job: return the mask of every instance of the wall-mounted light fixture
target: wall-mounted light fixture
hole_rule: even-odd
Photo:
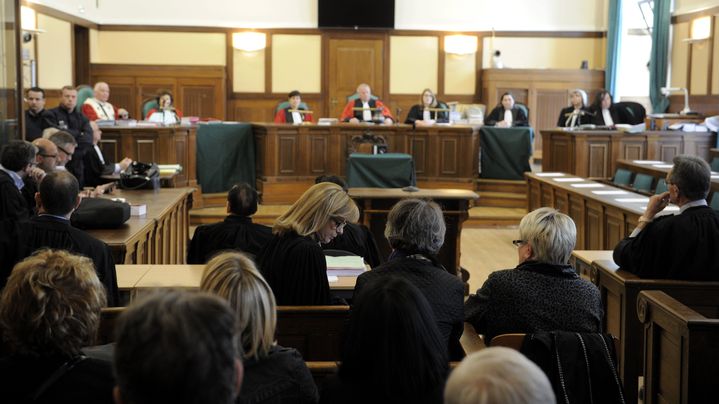
[[[238,33],[233,33],[233,48],[247,52],[254,52],[262,50],[266,48],[267,41],[265,33],[255,32],[242,32]]]
[[[690,30],[690,38],[688,38],[688,42],[696,42],[705,40],[709,39],[711,35],[712,25],[712,16],[704,16],[692,20]]]
[[[477,52],[478,40],[476,36],[462,35],[449,35],[444,37],[444,51],[451,54],[462,55],[472,54]]]

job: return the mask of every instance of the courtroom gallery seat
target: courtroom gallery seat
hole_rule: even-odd
[[[652,189],[652,185],[654,181],[654,177],[646,174],[638,173],[635,178],[632,186],[635,190],[649,193]]]
[[[657,182],[657,184],[655,188],[655,194],[660,194],[667,191],[668,189],[665,178],[660,178]]]
[[[629,170],[618,168],[615,173],[612,182],[616,185],[621,185],[628,186],[631,184],[633,173]]]

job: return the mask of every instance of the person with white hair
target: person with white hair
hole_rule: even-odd
[[[370,86],[364,82],[357,87],[358,99],[350,100],[344,108],[339,121],[352,123],[369,122],[375,122],[376,116],[380,116],[378,123],[380,123],[388,125],[394,123],[395,119],[392,115],[390,109],[386,106],[378,99],[372,96]]]
[[[590,282],[581,278],[568,262],[576,242],[576,225],[570,217],[551,208],[543,207],[528,213],[521,221],[519,227],[519,239],[512,242],[518,249],[518,265],[515,269],[496,271],[492,273],[482,287],[465,301],[465,321],[470,322],[479,334],[484,334],[486,341],[490,341],[494,336],[509,333],[532,333],[542,331],[600,332],[603,309],[598,288]]]
[[[591,114],[587,107],[588,107],[588,97],[586,92],[581,89],[574,89],[569,92],[569,100],[571,105],[561,110],[560,113],[557,124],[558,127],[573,127],[585,124],[592,123]]]
[[[451,374],[445,387],[444,398],[444,404],[488,404],[492,403],[515,404],[541,404],[552,403],[556,401],[552,387],[548,378],[538,366],[518,351],[503,347],[491,347],[467,356]]]
[[[93,89],[94,97],[86,99],[82,106],[82,112],[90,121],[103,120],[107,120],[128,119],[128,111],[123,108],[116,109],[109,101],[110,91],[109,85],[105,82],[97,82]]]

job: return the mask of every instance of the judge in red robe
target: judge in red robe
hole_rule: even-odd
[[[86,99],[82,106],[82,112],[90,121],[103,120],[109,120],[128,119],[128,111],[123,108],[115,108],[112,104],[108,102],[110,93],[109,85],[104,82],[97,82],[93,89],[94,93],[94,97]]]
[[[286,123],[299,124],[305,122],[312,122],[313,118],[311,113],[306,113],[296,112],[299,110],[306,110],[306,108],[300,106],[301,102],[301,93],[297,89],[288,94],[288,101],[290,105],[286,108],[278,110],[274,118],[274,123]]]
[[[343,111],[340,120],[344,122],[354,123],[367,122],[375,122],[388,125],[394,123],[395,120],[391,113],[390,109],[383,104],[379,99],[372,99],[370,86],[363,83],[358,86],[357,91],[359,97],[353,101],[348,102]],[[377,111],[382,116],[378,120],[374,119]],[[352,108],[367,108],[363,110],[355,110]],[[378,109],[376,111],[371,109]]]

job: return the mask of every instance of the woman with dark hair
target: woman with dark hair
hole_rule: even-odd
[[[594,116],[593,123],[598,126],[605,126],[612,127],[616,124],[619,123],[617,111],[613,104],[613,97],[607,90],[603,90],[598,92],[593,103],[590,108]]]
[[[436,123],[445,123],[449,122],[448,112],[432,110],[435,109],[447,108],[447,105],[437,100],[436,95],[428,88],[424,89],[420,98],[420,103],[412,106],[405,121],[406,124],[412,124],[416,126],[430,126]]]
[[[489,126],[505,127],[524,126],[528,126],[528,118],[523,109],[515,105],[515,101],[511,93],[506,92],[502,96],[499,103],[486,118],[485,124]]]
[[[446,230],[443,214],[440,208],[435,202],[416,199],[406,199],[397,203],[388,214],[385,236],[393,249],[388,262],[359,276],[355,288],[355,294],[360,294],[370,279],[386,279],[393,276],[400,277],[409,281],[418,288],[427,300],[433,312],[444,346],[452,360],[459,360],[465,356],[459,341],[463,331],[464,311],[463,307],[464,297],[464,285],[456,274],[448,272],[439,262],[436,257],[443,244]]]
[[[149,110],[146,117],[147,121],[160,123],[168,125],[179,124],[182,117],[182,112],[174,106],[174,99],[172,93],[166,90],[162,90],[157,95],[156,100],[158,107]]]
[[[383,279],[375,279],[357,296],[350,318],[338,374],[328,378],[322,391],[320,403],[442,403],[442,394],[448,370],[448,359],[431,308],[419,289],[404,279],[391,277]]]

